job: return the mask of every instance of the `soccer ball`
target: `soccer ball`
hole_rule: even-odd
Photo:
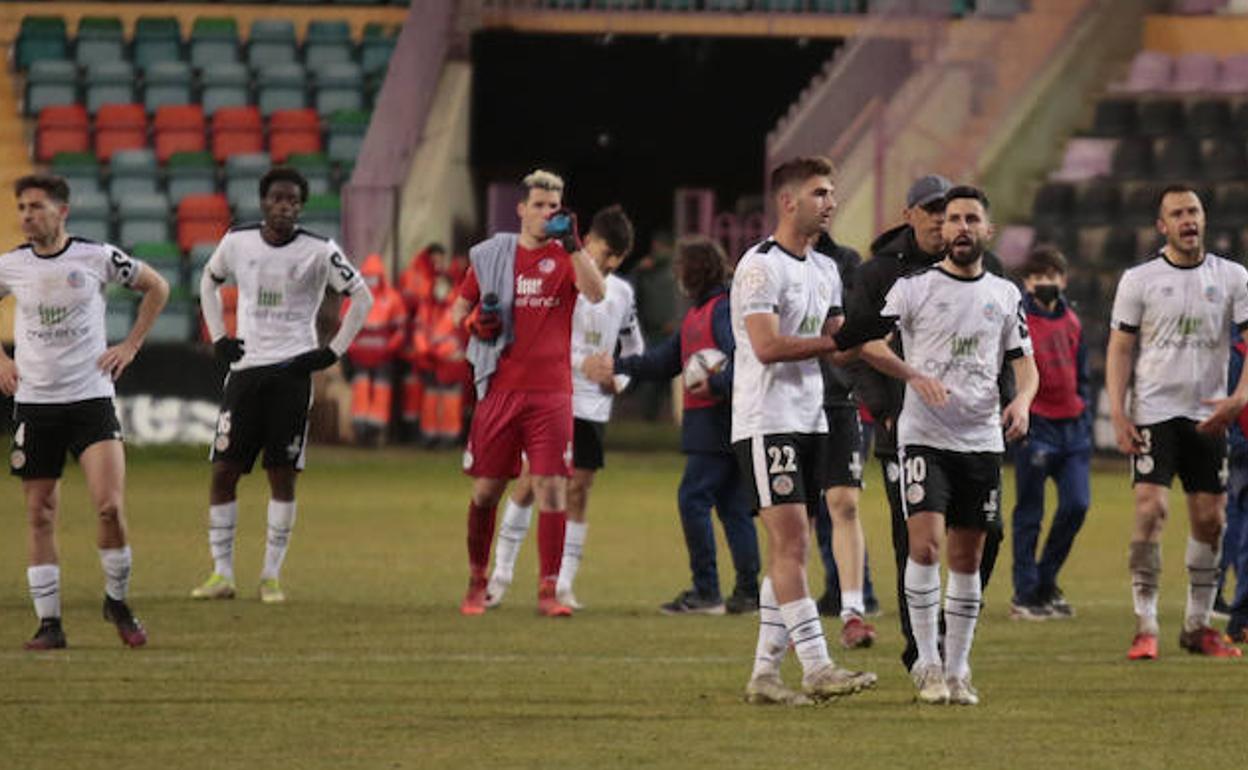
[[[685,364],[683,371],[683,383],[686,388],[693,388],[706,380],[712,375],[720,371],[727,364],[727,356],[717,348],[705,348],[694,353]]]

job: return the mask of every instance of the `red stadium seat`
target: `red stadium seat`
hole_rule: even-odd
[[[221,107],[213,114],[211,131],[212,139],[212,151],[216,162],[223,162],[227,157],[237,154],[263,152],[263,123],[258,109],[252,105],[244,107]]]
[[[228,202],[224,195],[212,194],[210,195],[189,195],[183,198],[177,209],[177,239],[179,247],[184,251],[189,251],[195,244],[203,242],[215,242],[221,239],[228,229],[231,219],[231,214]]]
[[[96,115],[96,156],[102,161],[109,161],[116,150],[123,149],[140,149],[147,146],[147,120],[145,108],[138,104],[107,104],[100,107]]]
[[[166,162],[174,152],[199,152],[205,150],[205,140],[204,135],[205,123],[202,108],[198,105],[169,105],[158,108],[154,121],[156,155],[161,164]]]
[[[320,152],[322,148],[320,121],[317,112],[312,109],[276,110],[269,118],[269,151],[274,163],[283,163],[293,153],[309,153]]]
[[[36,144],[36,159],[41,162],[50,162],[57,152],[85,152],[90,150],[90,130],[89,119],[84,106],[77,104],[44,107],[40,112],[37,125]]]

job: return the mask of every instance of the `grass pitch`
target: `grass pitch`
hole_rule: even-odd
[[[683,460],[676,453],[615,451],[593,493],[589,544],[577,592],[589,608],[566,622],[534,615],[535,542],[530,535],[505,605],[480,619],[461,618],[456,609],[465,584],[464,525],[468,486],[455,454],[315,448],[301,483],[299,517],[282,580],[291,600],[285,606],[262,606],[254,591],[263,549],[266,492],[259,474],[243,484],[237,556],[241,598],[227,602],[193,603],[187,593],[211,571],[204,531],[209,469],[200,450],[131,449],[127,503],[136,558],[131,602],[151,633],[147,649],[127,651],[99,616],[102,584],[81,475],[71,468],[64,483],[61,527],[64,615],[70,650],[28,654],[19,647],[36,625],[25,587],[25,528],[17,481],[8,482],[9,513],[0,524],[0,768],[382,768],[787,767],[834,763],[839,767],[1134,768],[1207,767],[1240,757],[1248,702],[1248,661],[1208,661],[1179,651],[1177,640],[1186,580],[1182,566],[1186,528],[1178,495],[1164,549],[1161,660],[1129,665],[1124,656],[1133,628],[1125,561],[1130,507],[1125,467],[1118,462],[1096,473],[1091,514],[1064,575],[1063,587],[1080,614],[1073,621],[1030,624],[1008,621],[1009,545],[990,588],[972,659],[983,703],[979,708],[917,707],[900,664],[893,570],[878,468],[871,467],[863,509],[878,590],[886,611],[875,648],[833,655],[844,664],[880,673],[878,690],[817,709],[755,708],[740,702],[755,642],[755,617],[669,618],[656,613],[689,579],[673,499]],[[721,583],[730,588],[730,560],[721,550]],[[796,664],[788,662],[785,677],[797,681]],[[823,579],[815,558],[811,582]]]

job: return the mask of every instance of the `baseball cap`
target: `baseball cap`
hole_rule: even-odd
[[[906,198],[906,207],[911,208],[918,206],[923,206],[944,197],[953,185],[948,179],[942,176],[933,174],[924,176],[916,180],[909,189]]]

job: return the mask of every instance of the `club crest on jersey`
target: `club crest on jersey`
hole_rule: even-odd
[[[522,297],[529,296],[533,296],[541,294],[543,281],[539,278],[533,278],[517,277],[516,284],[516,294]]]
[[[538,266],[539,271],[545,274],[549,274],[553,272],[556,267],[555,259],[547,257],[539,261]]]
[[[911,483],[906,490],[906,499],[911,505],[916,505],[922,501],[925,495],[924,488],[921,484],[915,483]]]
[[[792,476],[785,474],[780,474],[771,479],[771,484],[772,491],[777,495],[786,496],[792,493],[794,489],[794,482]]]
[[[1204,296],[1206,300],[1212,303],[1216,303],[1220,298],[1220,293],[1218,287],[1211,285],[1204,288]]]
[[[69,287],[75,289],[82,288],[85,284],[85,278],[82,272],[76,269],[69,272],[66,277],[66,282]]]
[[[1141,455],[1136,460],[1135,464],[1137,472],[1145,476],[1154,470],[1155,464],[1153,458],[1149,455]]]
[[[985,319],[996,322],[1000,315],[1000,310],[994,302],[987,302],[983,311]]]

